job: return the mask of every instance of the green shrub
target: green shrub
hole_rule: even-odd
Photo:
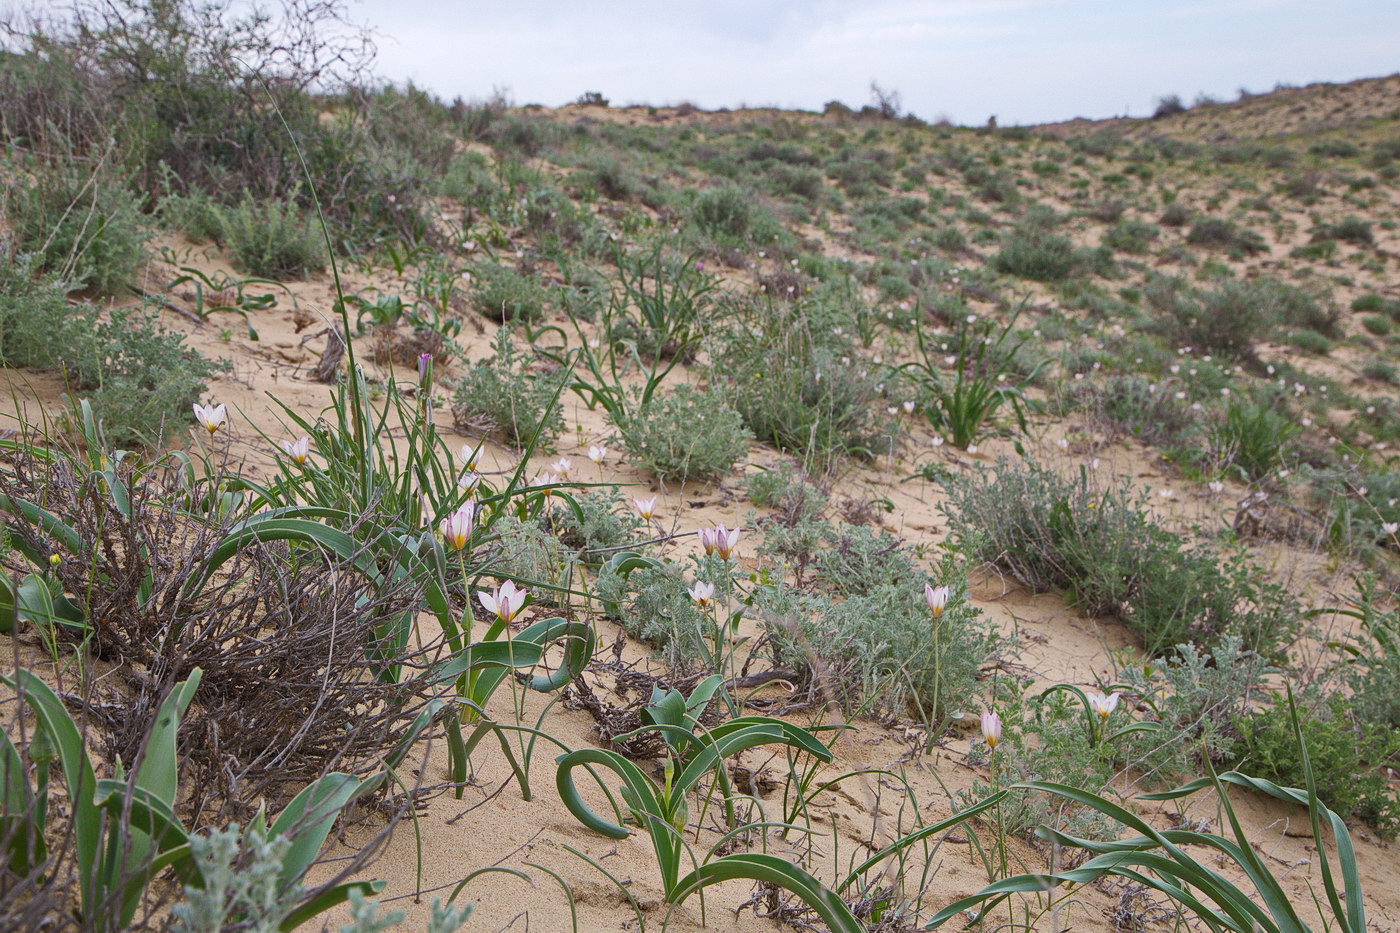
[[[493,433],[517,447],[524,447],[538,434],[539,444],[547,449],[564,426],[562,413],[557,401],[559,378],[532,371],[529,366],[529,358],[515,349],[509,328],[501,327],[496,334],[493,357],[472,364],[456,386],[452,410],[455,423],[469,433]]]
[[[1351,305],[1351,310],[1358,312],[1378,312],[1384,310],[1386,302],[1384,298],[1378,294],[1373,292],[1356,298]]]
[[[325,268],[326,256],[321,230],[304,211],[292,204],[274,200],[256,201],[245,199],[235,207],[221,211],[219,225],[224,244],[234,268],[249,275],[274,279],[299,279]]]
[[[586,563],[596,563],[608,557],[607,551],[618,549],[634,541],[639,530],[646,525],[620,493],[619,487],[614,486],[604,489],[592,489],[573,494],[577,509],[559,506],[553,509],[551,514],[541,516],[547,527],[566,546],[577,554],[578,559]]]
[[[1395,385],[1400,381],[1400,375],[1394,365],[1385,360],[1379,359],[1373,359],[1364,364],[1362,368],[1362,375],[1368,378]]]
[[[1368,247],[1375,244],[1371,223],[1353,215],[1348,216],[1334,224],[1326,225],[1312,236],[1314,241],[1327,240],[1334,240],[1349,242],[1358,247]]]
[[[519,580],[534,581],[553,587],[566,588],[573,582],[574,565],[577,560],[575,553],[539,522],[524,520],[513,514],[506,513],[500,516],[491,527],[495,539],[491,547],[491,567],[493,573]],[[534,587],[533,591],[537,599],[545,603],[555,603],[558,597],[554,592],[544,587]]]
[[[733,405],[758,440],[801,456],[810,472],[819,472],[841,456],[873,457],[887,442],[876,426],[872,409],[874,378],[858,369],[859,361],[844,364],[823,350],[813,348],[796,338],[792,347],[756,345],[732,352],[725,369],[735,375]]]
[[[1164,226],[1176,228],[1184,226],[1190,222],[1193,215],[1191,210],[1184,204],[1177,200],[1165,206],[1163,212],[1159,218],[1159,222]]]
[[[506,266],[493,264],[475,267],[473,273],[477,280],[477,286],[471,297],[472,306],[489,320],[504,323],[539,321],[545,314],[545,292],[533,277]]]
[[[170,193],[161,197],[157,205],[157,216],[164,227],[179,233],[192,243],[201,244],[220,241],[224,236],[220,211],[213,199],[202,193],[195,192],[186,194]]]
[[[39,172],[31,183],[11,185],[6,212],[21,250],[38,256],[42,270],[55,273],[74,286],[103,294],[121,294],[135,283],[136,275],[146,259],[147,224],[139,209],[139,199],[124,185],[102,174],[92,175],[75,165]]]
[[[1147,767],[1166,778],[1196,774],[1207,761],[1214,766],[1233,758],[1238,735],[1234,722],[1249,711],[1266,692],[1266,678],[1277,673],[1258,653],[1244,649],[1238,636],[1225,636],[1210,651],[1189,644],[1178,645],[1160,664],[1136,664],[1118,671],[1118,680],[1139,696],[1163,729],[1153,734],[1146,758]]]
[[[991,265],[998,271],[1023,278],[1047,282],[1065,280],[1075,271],[1077,259],[1073,244],[1068,238],[1037,228],[1026,227],[1018,230],[1006,238],[1000,251],[991,258]]]
[[[114,310],[109,320],[97,324],[93,345],[98,355],[78,363],[80,388],[91,389],[90,398],[95,415],[101,420],[108,443],[118,446],[145,445],[157,447],[191,420],[191,407],[205,395],[207,380],[215,374],[216,365],[184,344],[182,335],[160,328],[155,311]]]
[[[88,396],[110,443],[121,446],[157,445],[191,420],[191,406],[202,398],[216,367],[207,358],[184,346],[181,335],[160,328],[156,313],[133,309],[115,309],[106,320],[89,306],[68,306],[65,286],[52,277],[30,277],[38,258],[23,255],[0,267],[0,365],[44,369],[64,369],[66,383],[80,395]]]
[[[1263,239],[1257,232],[1244,228],[1225,218],[1204,216],[1195,219],[1186,238],[1189,244],[1225,250],[1235,253],[1250,255],[1266,251],[1267,247]]]
[[[619,607],[619,624],[633,637],[659,650],[671,670],[687,673],[701,668],[710,651],[706,643],[711,624],[704,612],[698,607],[688,592],[689,583],[678,565],[668,562],[658,568],[644,567],[623,575],[606,566],[597,578],[596,591],[601,602]]]
[[[1321,802],[1343,816],[1355,816],[1371,824],[1384,838],[1393,838],[1400,830],[1400,805],[1379,768],[1400,751],[1400,735],[1381,723],[1359,722],[1348,700],[1336,692],[1324,699],[1314,696],[1304,699],[1299,705],[1300,724]],[[1241,737],[1237,750],[1240,770],[1291,788],[1307,786],[1287,704],[1279,703],[1235,721]]]
[[[1158,227],[1144,220],[1133,218],[1128,218],[1119,221],[1106,231],[1103,237],[1103,245],[1112,249],[1133,254],[1142,254],[1148,252],[1153,242],[1161,234]]]
[[[1197,290],[1178,278],[1158,277],[1150,282],[1144,294],[1148,308],[1155,313],[1160,325],[1179,346],[1189,346],[1195,351],[1247,358],[1253,355],[1253,346],[1274,326],[1278,317],[1279,298],[1277,289],[1248,281],[1228,280],[1209,290]]]
[[[823,683],[847,711],[916,716],[932,726],[947,723],[954,713],[970,708],[981,691],[977,675],[988,660],[1008,647],[991,625],[966,598],[966,569],[950,560],[944,562],[930,583],[948,586],[952,595],[936,627],[921,590],[925,579],[917,574],[892,584],[880,584],[861,594],[838,600],[783,585],[762,586],[755,592],[754,605],[770,641],[775,666],[800,671],[812,677],[820,670]]]
[[[752,438],[740,414],[712,391],[702,391],[688,384],[681,384],[669,393],[658,396],[629,414],[624,423],[616,425],[630,459],[662,482],[708,481],[727,474],[745,453]]]
[[[1262,582],[1259,572],[1240,551],[1220,552],[1204,544],[1192,544],[1152,522],[1143,508],[1143,496],[1133,496],[1127,485],[1101,490],[1091,486],[1087,470],[1068,480],[1031,462],[1023,465],[1001,459],[992,477],[970,474],[947,480],[948,501],[943,507],[951,530],[970,558],[992,561],[1033,590],[1060,589],[1087,614],[1114,614],[1141,638],[1149,653],[1157,654],[1184,643],[1212,644],[1231,634],[1240,637],[1245,648],[1271,656],[1298,631],[1302,612],[1280,585]]]
[[[1362,324],[1365,329],[1373,335],[1382,337],[1387,336],[1393,331],[1393,325],[1389,318],[1378,315],[1370,315],[1362,319]]]
[[[729,245],[736,245],[745,241],[753,224],[753,199],[739,187],[731,186],[707,189],[699,194],[695,201],[693,215],[696,225],[706,234]]]
[[[53,275],[36,275],[41,259],[35,255],[5,256],[0,253],[0,365],[45,370],[95,357],[96,317],[94,311],[84,306],[70,306],[67,301],[68,286]]]
[[[1149,382],[1145,377],[1134,374],[1116,374],[1103,379],[1085,383],[1074,382],[1070,402],[1074,409],[1085,412],[1097,426],[1111,435],[1129,435],[1155,446],[1173,446],[1178,444],[1192,431],[1198,420],[1186,401],[1177,399],[1171,387]]]
[[[1299,330],[1289,333],[1286,340],[1290,345],[1316,355],[1326,355],[1333,349],[1333,343],[1325,336],[1312,330]]]

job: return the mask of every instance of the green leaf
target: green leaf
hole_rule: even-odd
[[[322,777],[298,793],[272,824],[271,833],[291,839],[291,844],[286,853],[279,878],[283,887],[288,887],[301,878],[315,861],[335,821],[342,811],[361,791],[361,781],[352,775],[338,772],[333,772]]]
[[[668,895],[668,900],[678,905],[694,893],[710,885],[730,880],[747,879],[771,883],[795,894],[819,915],[833,933],[863,933],[865,928],[838,896],[805,870],[776,856],[759,853],[745,853],[724,856],[704,864],[678,881]]]
[[[357,891],[366,896],[376,894],[383,890],[387,882],[379,880],[373,881],[352,881],[331,887],[294,909],[280,924],[279,929],[283,933],[289,933],[319,914],[348,900],[351,893]]]

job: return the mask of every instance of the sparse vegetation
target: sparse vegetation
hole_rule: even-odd
[[[1005,929],[1135,926],[1301,931],[1304,910],[1348,932],[1393,913],[1391,848],[1349,845],[1345,817],[1386,840],[1400,829],[1393,782],[1400,695],[1400,424],[1394,210],[1400,143],[1386,134],[1400,78],[1339,92],[1328,84],[1226,102],[1162,97],[1152,118],[1035,128],[924,123],[878,82],[867,105],[811,113],[619,104],[592,90],[565,108],[454,100],[371,76],[372,43],[339,0],[287,0],[265,14],[191,0],[79,0],[47,19],[8,22],[0,58],[0,361],[11,380],[1,441],[0,928],[84,931],[459,928],[472,906],[492,929],[732,925],[907,932],[954,920]],[[941,880],[971,871],[992,886],[950,904]],[[1305,806],[1311,833],[1280,830]],[[442,890],[430,912],[412,893]]]

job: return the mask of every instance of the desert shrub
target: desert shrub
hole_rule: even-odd
[[[1085,412],[1100,429],[1112,435],[1130,435],[1154,446],[1175,445],[1191,432],[1198,420],[1185,400],[1177,399],[1171,389],[1135,374],[1116,374],[1087,384],[1075,382],[1069,403],[1076,409]]]
[[[547,252],[560,251],[575,248],[594,232],[595,222],[592,214],[586,206],[575,202],[557,188],[550,186],[543,186],[532,192],[526,199],[524,223],[526,229],[540,240],[542,250]]]
[[[1246,281],[1228,280],[1209,290],[1195,289],[1179,278],[1159,277],[1150,281],[1145,292],[1146,305],[1156,316],[1160,325],[1179,346],[1191,346],[1194,350],[1237,357],[1251,357],[1254,346],[1278,320],[1278,291],[1271,287]]]
[[[1160,663],[1128,666],[1117,673],[1121,682],[1137,695],[1163,729],[1153,735],[1151,746],[1143,752],[1145,766],[1167,778],[1196,774],[1206,764],[1217,768],[1233,760],[1238,733],[1234,722],[1251,712],[1256,702],[1266,695],[1265,678],[1277,673],[1258,653],[1244,649],[1238,636],[1225,636],[1209,651],[1190,644],[1177,645]]]
[[[730,371],[745,375],[733,385],[733,404],[757,440],[802,456],[809,468],[820,469],[841,456],[873,457],[883,447],[885,438],[876,425],[871,407],[875,394],[873,378],[857,369],[855,363],[842,363],[827,352],[794,339],[792,347],[759,345],[732,354],[737,358]]]
[[[202,192],[180,193],[171,192],[163,195],[157,203],[157,216],[164,227],[179,233],[192,243],[201,244],[221,241],[224,235],[219,207],[214,200]]]
[[[736,245],[744,242],[749,234],[754,222],[752,198],[737,186],[732,185],[704,190],[694,199],[693,218],[697,226],[706,234],[727,244]]]
[[[1273,306],[1276,319],[1282,323],[1297,327],[1303,327],[1331,337],[1339,336],[1338,326],[1343,312],[1338,306],[1321,300],[1304,289],[1270,278],[1259,278],[1252,281],[1253,289],[1263,302]]]
[[[688,384],[680,384],[670,392],[653,398],[645,405],[634,408],[623,423],[615,425],[631,460],[652,474],[661,482],[696,480],[709,481],[730,472],[735,462],[744,455],[752,438],[740,413],[711,391],[702,391]]]
[[[709,652],[706,642],[711,623],[689,594],[687,581],[679,565],[669,562],[657,567],[643,567],[624,575],[606,565],[596,580],[596,591],[602,604],[617,606],[619,622],[629,635],[657,649],[672,670],[686,673],[699,669]]]
[[[293,204],[271,200],[262,202],[246,199],[235,207],[220,211],[219,226],[224,245],[235,268],[250,275],[275,279],[299,279],[325,268],[326,258],[321,230],[308,215]]]
[[[72,285],[104,294],[124,293],[135,281],[136,273],[146,260],[147,224],[139,209],[139,199],[123,184],[101,173],[91,174],[76,164],[36,173],[32,182],[12,184],[5,209],[20,249],[36,255],[43,270],[58,274]]]
[[[1288,344],[1309,353],[1317,355],[1327,355],[1333,348],[1333,342],[1324,335],[1311,330],[1298,330],[1288,334],[1286,339]]]
[[[207,381],[216,373],[216,365],[184,344],[181,334],[161,328],[156,313],[133,309],[113,312],[110,318],[97,324],[91,345],[96,355],[76,362],[79,388],[90,390],[91,407],[102,422],[107,442],[121,446],[144,445],[155,447],[190,420],[192,405],[205,395]]]
[[[627,201],[637,196],[641,190],[641,185],[635,174],[614,156],[607,154],[597,154],[586,159],[580,166],[580,175],[583,181],[604,198],[616,201]]]
[[[1365,363],[1362,368],[1362,375],[1370,379],[1393,385],[1400,383],[1400,374],[1394,365],[1385,360],[1379,359],[1374,359]]]
[[[1158,220],[1163,226],[1176,228],[1186,226],[1194,216],[1192,211],[1183,202],[1173,201],[1165,206]]]
[[[191,406],[204,395],[206,384],[217,368],[209,360],[184,345],[181,335],[161,328],[155,312],[138,309],[117,309],[104,319],[92,307],[67,305],[66,286],[51,276],[31,277],[37,258],[23,255],[0,267],[0,364],[39,369],[64,369],[67,383],[76,393],[90,398],[94,412],[102,421],[108,442],[122,446],[158,445],[170,432],[189,421]]]
[[[477,285],[471,296],[472,307],[487,318],[500,323],[533,322],[543,317],[545,309],[545,292],[533,277],[503,265],[491,264],[476,267],[473,271]]]
[[[970,558],[993,561],[1025,585],[1037,590],[1060,589],[1086,613],[1116,615],[1154,655],[1182,643],[1212,644],[1229,635],[1240,636],[1244,647],[1268,655],[1279,650],[1298,629],[1302,613],[1281,586],[1263,580],[1241,551],[1221,552],[1202,543],[1192,544],[1152,522],[1143,508],[1144,496],[1134,496],[1127,485],[1101,490],[1091,486],[1087,470],[1068,480],[1031,462],[1021,466],[1002,458],[992,476],[967,475],[946,482],[949,499],[944,508],[951,530]]]
[[[523,519],[513,514],[503,514],[492,526],[495,538],[490,547],[488,558],[492,573],[544,585],[532,589],[537,599],[546,604],[553,604],[557,599],[554,588],[567,588],[571,583],[577,558],[574,552],[546,527],[548,523]]]
[[[1362,326],[1370,333],[1376,336],[1388,336],[1393,330],[1394,326],[1389,318],[1378,315],[1371,315],[1362,318]]]
[[[1033,280],[1047,282],[1065,280],[1075,271],[1077,259],[1073,244],[1068,238],[1034,227],[1022,227],[1008,236],[1004,241],[1001,250],[992,257],[991,264],[997,271]]]
[[[618,486],[588,490],[572,494],[576,508],[556,507],[543,519],[562,544],[574,551],[580,560],[587,563],[595,563],[607,557],[605,551],[618,549],[632,542],[645,524],[621,494]]]
[[[1263,239],[1257,232],[1241,227],[1233,221],[1221,217],[1200,216],[1195,219],[1185,240],[1190,244],[1248,255],[1266,251],[1267,247]]]
[[[940,228],[932,234],[931,240],[934,246],[944,252],[958,253],[967,249],[968,243],[967,239],[960,229],[950,224]]]
[[[479,152],[468,151],[457,154],[449,163],[440,183],[440,191],[442,195],[466,207],[487,213],[495,213],[500,210],[507,193],[493,174],[486,158]]]
[[[814,202],[819,201],[826,189],[824,177],[818,169],[808,166],[794,166],[779,164],[773,166],[765,177],[769,188],[776,193],[790,195]]]
[[[537,435],[540,446],[548,448],[565,423],[557,399],[559,387],[559,378],[530,369],[528,357],[516,350],[509,328],[503,327],[497,331],[494,343],[494,356],[471,365],[455,387],[452,410],[455,422],[470,434],[493,433],[517,447],[526,447]]]
[[[1359,247],[1370,247],[1375,242],[1371,224],[1367,221],[1354,215],[1350,215],[1335,223],[1325,225],[1311,237],[1314,242],[1325,240],[1333,240],[1347,242]]]
[[[53,274],[39,275],[40,258],[33,255],[6,256],[0,253],[0,365],[38,369],[53,369],[95,357],[96,350],[90,346],[94,341],[95,314],[82,306],[69,306],[67,300],[68,286]]]
[[[1148,222],[1134,217],[1117,221],[1103,236],[1103,245],[1112,249],[1133,254],[1142,254],[1148,252],[1152,243],[1160,234],[1159,228]]]
[[[1400,805],[1380,768],[1400,751],[1400,736],[1383,724],[1358,721],[1351,705],[1343,694],[1335,693],[1324,698],[1314,694],[1301,699],[1298,719],[1322,803],[1342,815],[1358,817],[1376,828],[1383,837],[1392,838],[1400,831]],[[1240,738],[1237,750],[1241,770],[1287,787],[1306,787],[1306,781],[1287,703],[1277,704],[1236,720]]]
[[[1265,400],[1232,399],[1221,416],[1210,425],[1208,432],[1211,451],[1220,469],[1236,471],[1246,481],[1260,480],[1284,464],[1291,442],[1301,430],[1296,421],[1285,412],[1279,412]]]
[[[1169,94],[1158,99],[1152,115],[1152,119],[1160,119],[1184,113],[1189,109],[1182,101],[1178,94]]]
[[[809,481],[802,472],[785,461],[775,466],[747,475],[744,479],[746,494],[755,505],[776,510],[780,522],[789,526],[805,523],[814,523],[826,509],[829,501],[827,495]]]
[[[915,715],[932,727],[945,726],[954,712],[968,708],[979,692],[978,673],[987,660],[1008,647],[966,595],[965,569],[950,559],[942,563],[931,583],[950,587],[951,598],[936,626],[921,591],[924,580],[917,574],[894,583],[879,584],[863,594],[838,600],[785,585],[761,586],[754,594],[755,607],[767,633],[776,667],[802,672],[810,680],[820,670],[824,693],[829,690],[847,711],[871,714]]]

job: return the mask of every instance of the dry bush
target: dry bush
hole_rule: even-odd
[[[183,486],[174,471],[149,473],[133,486],[129,510],[118,509],[100,476],[78,476],[66,458],[48,462],[19,454],[0,473],[0,495],[39,503],[75,531],[84,548],[81,554],[61,553],[51,538],[26,521],[9,522],[10,539],[35,554],[59,553],[63,560],[52,572],[65,594],[85,612],[87,650],[113,667],[92,699],[72,698],[95,728],[94,745],[111,760],[136,761],[151,717],[168,690],[198,666],[205,676],[181,731],[182,765],[195,809],[243,819],[263,798],[274,808],[310,781],[332,770],[365,775],[377,768],[424,706],[426,679],[404,676],[396,684],[378,676],[372,658],[421,670],[433,648],[396,651],[381,635],[411,614],[423,596],[412,583],[375,587],[345,559],[287,541],[256,543],[243,547],[201,586],[205,567],[234,524],[229,519],[193,514],[187,508],[217,501],[218,491],[206,485]],[[23,573],[24,563],[13,554],[5,562],[11,574]]]

